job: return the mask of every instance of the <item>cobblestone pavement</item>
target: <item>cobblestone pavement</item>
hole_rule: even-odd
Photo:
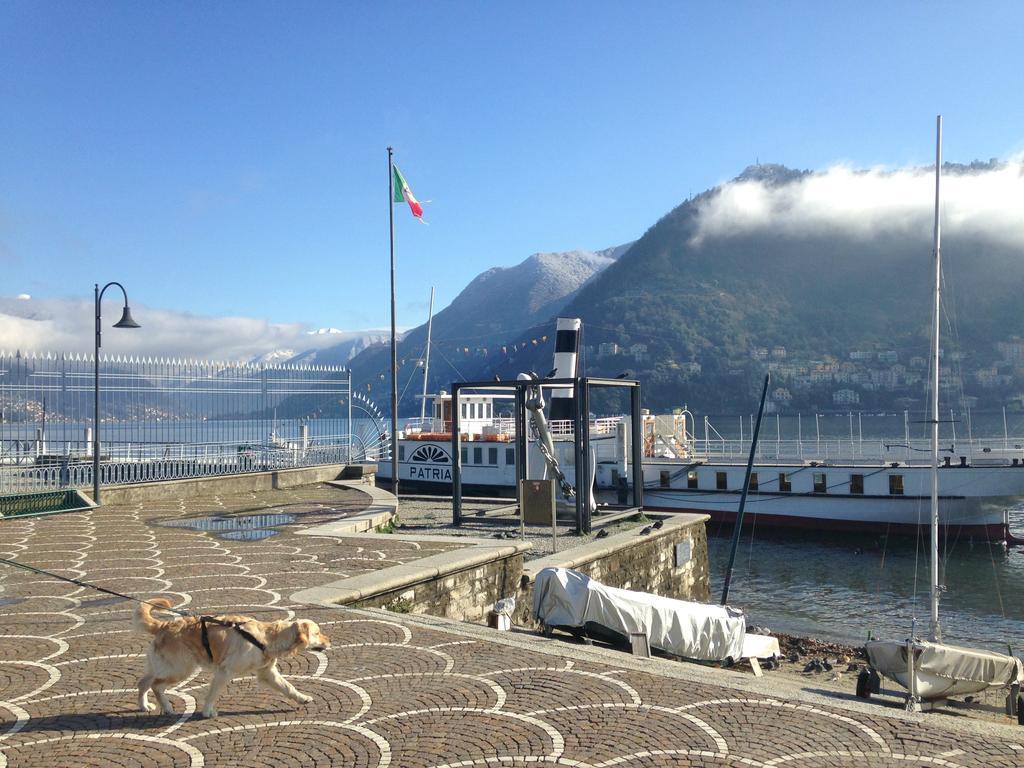
[[[165,595],[189,610],[239,612],[266,618],[308,617],[317,620],[332,637],[333,649],[286,660],[282,671],[314,702],[298,707],[263,692],[250,678],[233,682],[219,702],[220,717],[210,721],[194,715],[206,681],[200,675],[170,691],[177,716],[135,713],[135,687],[148,637],[130,630],[131,603],[3,567],[0,577],[0,766],[397,766],[401,768],[543,764],[603,768],[613,766],[1024,766],[1024,739],[993,738],[900,719],[750,693],[716,684],[641,671],[626,663],[577,658],[552,641],[513,644],[396,615],[293,605],[288,596],[298,589],[438,552],[444,545],[322,538],[297,535],[293,529],[358,510],[357,493],[323,488],[107,508],[86,512],[0,522],[0,555],[139,596]],[[271,508],[298,516],[271,537],[255,541],[244,538],[266,520],[249,523],[229,519],[267,513]],[[178,525],[199,512],[223,515],[216,531],[200,531]]]

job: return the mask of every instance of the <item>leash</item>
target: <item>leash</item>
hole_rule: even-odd
[[[17,561],[0,557],[0,563],[52,579],[61,581],[137,603],[142,604],[186,618],[199,618],[202,644],[210,660],[213,661],[213,655],[209,640],[207,624],[213,624],[234,629],[247,641],[265,653],[266,645],[252,634],[243,628],[243,622],[234,622],[207,615],[197,616],[189,612],[156,603],[112,590],[78,579],[67,577]]]

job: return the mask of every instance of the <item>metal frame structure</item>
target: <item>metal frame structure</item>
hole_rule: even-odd
[[[521,516],[522,500],[519,496],[519,487],[528,476],[529,465],[528,452],[526,390],[537,385],[543,388],[572,388],[576,394],[573,420],[576,470],[575,525],[577,533],[589,534],[594,526],[591,508],[592,489],[589,483],[580,483],[579,478],[590,478],[590,439],[589,408],[591,387],[625,388],[630,390],[632,495],[630,504],[625,507],[613,507],[617,518],[640,511],[643,506],[643,444],[640,405],[640,382],[635,380],[588,377],[554,379],[474,382],[457,382],[452,384],[452,482],[453,524],[459,526],[462,522],[462,485],[460,416],[459,397],[463,390],[514,391],[517,495],[516,511]]]

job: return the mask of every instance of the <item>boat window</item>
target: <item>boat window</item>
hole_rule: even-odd
[[[515,464],[515,449],[511,448],[506,448],[505,455],[505,460],[506,464],[510,466]]]
[[[827,481],[825,473],[813,473],[813,493],[827,493]]]
[[[493,418],[493,403],[486,403],[486,418]]]
[[[904,493],[903,475],[889,475],[889,493],[892,495],[903,495]]]
[[[493,465],[497,465],[498,461],[498,449],[495,447],[490,447],[488,450],[488,464]]]
[[[851,474],[849,492],[852,494],[864,494],[864,474]]]
[[[698,489],[698,472],[695,470],[690,470],[687,475],[687,489]]]
[[[779,490],[782,492],[791,492],[792,488],[790,476],[788,473],[779,473],[778,480]]]
[[[461,461],[464,465],[468,463],[468,447],[461,447]]]
[[[468,411],[468,407],[466,403],[462,403],[461,406],[461,418],[465,419],[466,417],[467,419]]]
[[[748,488],[749,491],[757,491],[759,483],[758,480],[758,473],[754,472],[751,472]]]
[[[716,472],[716,489],[721,490],[728,490],[727,473],[723,471],[718,471],[720,472]]]
[[[666,470],[661,470],[659,475],[660,487],[665,488],[670,488],[670,472]]]
[[[475,447],[473,450],[473,463],[479,465],[483,463],[482,456],[482,447]]]
[[[399,461],[405,461],[405,451],[406,445],[399,445],[398,455]]]

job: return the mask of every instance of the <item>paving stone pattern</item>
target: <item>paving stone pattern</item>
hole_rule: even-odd
[[[401,768],[540,764],[602,768],[613,766],[1024,766],[1024,745],[996,739],[962,736],[936,727],[741,693],[736,690],[514,648],[462,634],[424,627],[403,617],[293,605],[288,596],[298,589],[435,553],[445,545],[298,536],[294,529],[358,510],[358,493],[319,488],[99,509],[83,513],[5,521],[0,524],[0,555],[139,596],[165,595],[190,611],[247,613],[261,618],[310,617],[332,635],[333,649],[286,660],[282,671],[314,701],[298,708],[257,688],[252,679],[235,680],[219,702],[220,717],[209,721],[195,715],[206,681],[202,674],[169,692],[179,714],[169,716],[135,713],[135,688],[148,638],[130,629],[131,602],[2,567],[0,576],[0,768],[20,766],[397,766]],[[164,525],[168,520],[202,514],[248,515],[280,507],[298,518],[261,541],[228,541],[214,533]]]

